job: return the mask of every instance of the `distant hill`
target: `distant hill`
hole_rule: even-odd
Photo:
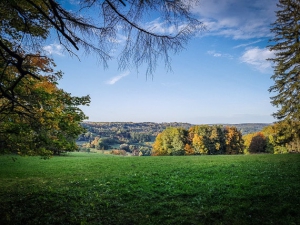
[[[85,150],[89,148],[94,148],[100,150],[119,149],[122,145],[126,144],[133,149],[139,149],[144,151],[143,154],[144,155],[151,153],[152,144],[155,140],[158,134],[160,133],[168,127],[181,127],[187,130],[196,124],[175,122],[169,123],[165,123],[143,122],[139,123],[127,122],[83,122],[81,125],[86,128],[87,132],[80,135],[77,140],[77,144],[81,149]],[[246,134],[261,131],[264,127],[270,125],[266,123],[246,123],[244,124],[219,124],[225,126],[235,126],[241,131],[243,135]]]
[[[243,135],[246,134],[260,131],[265,127],[272,124],[268,123],[243,123],[241,124],[231,124],[228,126],[233,126],[237,127],[241,131]]]
[[[155,136],[162,131],[168,127],[180,127],[188,129],[192,126],[194,126],[197,124],[183,123],[179,122],[165,123],[143,122],[138,123],[130,122],[83,122],[82,125],[84,127],[90,132],[100,135],[107,136],[112,133],[117,132],[125,132],[123,131],[131,132],[146,133],[150,135]],[[242,134],[246,134],[260,131],[266,126],[271,125],[267,123],[243,123],[241,124],[219,124],[225,126],[234,126],[241,130]]]

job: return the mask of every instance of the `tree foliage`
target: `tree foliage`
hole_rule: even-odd
[[[187,131],[185,129],[181,128],[172,127],[168,127],[161,133],[157,135],[156,140],[153,145],[152,155],[184,155],[185,150],[184,149],[187,142],[186,139],[187,135]]]
[[[266,146],[267,146],[266,142],[266,138],[263,133],[259,132],[257,134],[253,136],[251,142],[249,146],[249,152],[252,153],[262,153],[266,152]]]
[[[202,24],[192,16],[191,7],[197,0],[178,1],[132,0],[80,0],[75,10],[66,9],[58,0],[1,0],[0,5],[0,16],[1,22],[0,37],[0,146],[2,151],[7,150],[27,154],[60,150],[74,149],[73,139],[79,132],[78,122],[86,118],[78,106],[88,104],[89,96],[73,97],[69,94],[57,88],[57,81],[61,76],[61,72],[54,72],[54,64],[50,58],[46,56],[44,48],[47,40],[54,39],[72,56],[77,56],[77,50],[82,49],[86,54],[95,53],[100,63],[106,67],[117,45],[123,47],[117,59],[120,69],[132,66],[139,67],[144,64],[148,65],[147,74],[152,74],[158,61],[162,59],[168,68],[170,64],[170,52],[177,52],[181,50],[193,33],[201,28]],[[163,20],[159,22],[162,29],[157,29],[148,22],[154,14]],[[167,32],[167,28],[171,28],[172,32]],[[126,40],[120,45],[120,39]],[[98,15],[97,20],[92,16]]]
[[[300,141],[297,137],[297,133],[293,130],[292,126],[289,125],[287,121],[281,121],[265,127],[264,127],[261,132],[251,133],[243,136],[245,148],[243,153],[270,153],[279,154],[293,152],[300,152]]]
[[[17,101],[14,90],[21,80],[28,76],[38,79],[39,73],[30,70],[31,65],[27,58],[41,57],[45,41],[50,37],[55,38],[64,49],[72,55],[76,55],[77,50],[82,49],[88,54],[94,52],[102,65],[107,66],[107,61],[112,58],[112,53],[116,45],[123,46],[118,58],[120,70],[132,65],[138,67],[145,63],[148,67],[148,75],[153,72],[159,59],[162,58],[166,66],[170,65],[169,52],[179,52],[193,33],[201,28],[202,24],[192,16],[191,7],[198,0],[178,1],[157,1],[153,0],[145,1],[135,0],[131,1],[123,0],[80,0],[77,11],[71,11],[65,8],[55,0],[2,0],[0,4],[1,33],[0,38],[0,57],[2,73],[9,66],[15,67],[19,75],[14,79],[0,76],[0,82],[6,81],[7,85],[0,88],[1,98],[6,98],[13,102]],[[162,19],[162,30],[155,29],[154,25],[146,22],[154,13]],[[119,35],[124,36],[125,44],[120,45]],[[87,16],[92,12],[99,15],[97,19]],[[174,32],[166,32],[171,27]]]
[[[212,155],[219,154],[237,154],[242,153],[243,145],[243,141],[241,132],[234,127],[229,127],[202,125],[192,127],[188,130],[181,128],[170,127],[166,129],[161,133],[157,135],[156,139],[153,145],[153,149],[152,151],[153,155],[197,155],[208,154]]]
[[[244,146],[244,141],[243,141],[241,132],[235,127],[232,127],[226,126],[224,131],[225,135],[225,144],[226,142],[225,148],[226,154],[237,154],[242,153]]]
[[[279,120],[284,120],[280,127],[282,128],[288,125],[288,129],[285,128],[281,131],[290,132],[285,135],[290,136],[298,136],[294,139],[300,139],[300,129],[299,125],[300,117],[300,91],[299,93],[300,87],[300,0],[279,0],[279,4],[277,5],[279,9],[276,13],[277,19],[272,25],[271,31],[273,32],[274,36],[271,40],[274,44],[269,47],[275,53],[275,57],[271,59],[274,63],[274,73],[272,77],[275,83],[268,91],[276,93],[271,99],[271,103],[278,108],[279,108],[277,112],[272,115]],[[290,142],[290,140],[286,139],[286,143]]]
[[[56,73],[48,73],[48,75],[40,76],[38,80],[28,76],[19,83],[14,91],[18,99],[18,103],[12,107],[12,102],[4,98],[0,99],[0,145],[1,153],[12,152],[22,155],[49,155],[63,151],[72,151],[77,148],[75,141],[79,134],[83,132],[83,128],[80,126],[79,122],[87,118],[78,106],[81,105],[87,105],[90,101],[89,96],[77,97],[73,97],[68,93],[57,87],[57,81],[61,76],[61,72]],[[33,58],[31,65],[34,69],[38,69],[42,68],[50,71],[51,66],[53,66],[52,61],[46,58],[41,61],[40,58]],[[15,77],[15,68],[12,67],[5,70],[5,76]]]

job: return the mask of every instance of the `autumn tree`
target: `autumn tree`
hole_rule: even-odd
[[[248,154],[250,153],[249,151],[249,147],[251,143],[252,139],[255,134],[256,133],[249,133],[247,134],[246,134],[242,136],[244,143],[244,148],[243,152],[244,154]]]
[[[210,142],[209,149],[209,154],[224,154],[225,152],[225,139],[224,128],[221,126],[213,125],[215,126],[211,126],[211,131],[209,137]]]
[[[153,156],[166,155],[168,154],[167,149],[164,148],[162,136],[164,134],[160,133],[159,133],[156,138],[155,141],[152,146],[152,154]]]
[[[51,72],[53,64],[51,60],[46,58],[34,58],[33,59],[27,58],[31,61],[32,71],[42,69],[49,72],[48,75],[40,76],[36,79],[31,77],[27,77],[20,82],[16,87],[14,91],[18,100],[12,110],[12,104],[9,99],[2,98],[0,102],[0,145],[1,153],[13,152],[22,155],[38,155],[48,156],[54,154],[58,154],[62,151],[72,151],[77,149],[75,141],[80,133],[85,130],[79,125],[82,120],[87,118],[78,106],[83,105],[88,105],[90,101],[89,96],[78,97],[74,97],[70,94],[57,87],[57,81],[62,76],[60,72]],[[15,67],[8,67],[5,71],[4,76],[14,78],[17,74]]]
[[[41,90],[34,87],[38,82],[46,82],[56,84],[57,80],[51,81],[53,68],[44,66],[43,60],[50,61],[45,55],[44,47],[49,38],[56,40],[66,53],[77,57],[78,50],[83,50],[86,54],[95,53],[100,63],[106,68],[108,60],[112,59],[113,51],[120,46],[118,59],[120,69],[133,66],[138,67],[142,65],[147,65],[147,75],[152,74],[158,61],[163,61],[168,69],[170,65],[170,53],[176,53],[182,49],[192,35],[202,27],[201,23],[192,16],[191,8],[197,0],[175,1],[107,0],[82,0],[78,1],[77,9],[71,10],[67,9],[56,0],[1,0],[0,5],[0,17],[1,21],[0,38],[0,99],[1,135],[13,128],[8,128],[16,126],[19,130],[10,131],[16,133],[30,135],[29,129],[33,131],[33,137],[36,137],[38,125],[43,127],[41,129],[47,130],[43,123],[32,123],[39,120],[35,117],[42,119],[41,113],[37,113],[38,105],[42,102],[50,105],[61,104],[58,108],[63,108],[60,114],[55,112],[55,107],[49,106],[45,114],[54,115],[61,118],[65,123],[61,123],[60,131],[65,130],[70,131],[68,126],[72,127],[72,121],[78,121],[85,118],[77,106],[81,104],[86,104],[90,99],[86,97],[77,98],[57,88],[54,92],[49,94],[46,88],[35,94],[31,93]],[[13,140],[1,138],[1,149],[12,149]],[[162,29],[158,29],[148,21],[156,14]],[[48,131],[56,134],[55,126],[48,126]],[[120,44],[119,36],[124,37],[125,43]],[[91,12],[99,17],[96,19],[90,17]],[[24,137],[24,141],[28,140],[28,147],[32,139]],[[69,121],[63,115],[71,115]],[[172,32],[166,31],[171,27]]]
[[[206,154],[208,153],[209,141],[210,126],[208,125],[197,125],[199,126],[194,126],[189,129],[188,134],[189,144],[190,142],[195,154]]]
[[[292,152],[300,152],[300,141],[296,130],[295,127],[290,125],[288,120],[284,120],[279,122],[278,122],[264,128],[262,131],[267,137],[267,151],[273,153],[278,154]],[[300,123],[298,123],[298,126],[300,126]]]
[[[224,128],[221,126],[213,125],[215,126],[203,125],[197,125],[199,126],[194,126],[189,129],[189,139],[192,144],[192,146],[197,154],[221,154],[225,153],[225,139]]]
[[[224,130],[225,136],[225,144],[226,154],[238,154],[243,152],[244,146],[244,142],[242,138],[242,133],[235,127],[226,126]]]
[[[208,152],[207,145],[206,147],[205,141],[206,137],[202,135],[198,135],[197,133],[193,135],[192,144],[193,147],[196,154],[207,154]]]
[[[270,87],[269,91],[275,93],[275,96],[271,97],[271,103],[278,108],[279,108],[277,112],[273,114],[275,118],[283,122],[282,128],[285,128],[280,132],[294,132],[285,135],[288,136],[295,135],[295,141],[300,139],[300,128],[299,124],[300,118],[300,106],[299,102],[300,98],[300,34],[300,0],[280,0],[277,5],[279,9],[276,13],[277,19],[272,25],[271,32],[275,35],[270,41],[274,44],[270,46],[270,50],[274,52],[275,56],[271,60],[274,64],[274,73],[272,77],[275,83],[274,85]],[[286,143],[290,142],[292,140],[286,140]],[[289,128],[285,127],[286,124]]]
[[[181,128],[171,127],[167,127],[162,133],[158,134],[153,145],[152,155],[184,155],[185,153],[185,149],[187,142],[187,132],[185,129]]]
[[[235,127],[225,127],[214,125],[215,126],[203,125],[191,126],[188,131],[182,128],[170,127],[166,128],[162,133],[158,134],[155,141],[153,145],[152,155],[192,155],[196,154],[200,155],[215,154],[237,154],[242,153],[243,149],[243,141],[241,132]]]
[[[192,6],[199,0],[175,1],[164,0],[160,1],[151,0],[147,1],[136,0],[132,1],[124,0],[79,0],[76,10],[68,10],[56,0],[2,0],[0,4],[1,33],[0,38],[0,67],[2,72],[6,70],[8,66],[13,66],[19,74],[14,78],[0,76],[0,82],[6,81],[8,85],[0,87],[0,98],[7,98],[14,107],[18,100],[15,94],[16,85],[29,76],[38,80],[40,73],[30,71],[31,65],[27,58],[42,57],[43,49],[46,39],[53,38],[71,55],[77,56],[76,52],[81,49],[88,53],[95,53],[102,66],[107,67],[107,61],[112,59],[112,50],[120,47],[120,53],[117,59],[119,63],[119,68],[124,69],[131,66],[139,67],[143,64],[147,65],[147,74],[152,74],[158,61],[164,61],[166,66],[170,67],[170,52],[176,53],[182,49],[192,35],[202,27],[202,23],[195,19],[191,12]],[[151,16],[156,14],[156,18],[160,18],[159,25],[163,29],[158,29],[150,22]],[[118,36],[124,36],[125,43],[120,44]],[[88,16],[91,12],[99,17],[93,19]],[[168,32],[169,27],[172,31]]]

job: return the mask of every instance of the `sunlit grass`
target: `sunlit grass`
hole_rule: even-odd
[[[11,156],[0,156],[0,224],[300,224],[300,154],[290,155],[202,156],[178,157],[128,157],[82,153],[74,153],[63,157],[55,157],[49,160],[43,160],[38,157],[16,157],[13,161]]]

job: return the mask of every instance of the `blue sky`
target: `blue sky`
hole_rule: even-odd
[[[268,89],[274,83],[270,78],[273,72],[271,62],[264,60],[274,55],[267,49],[268,41],[271,37],[270,24],[275,21],[276,0],[203,0],[193,10],[195,14],[207,27],[207,31],[201,32],[189,42],[185,49],[176,55],[172,55],[172,72],[168,72],[163,64],[159,64],[152,78],[145,75],[145,68],[140,68],[138,74],[135,69],[120,71],[115,60],[109,61],[109,68],[104,70],[102,65],[98,63],[94,56],[79,55],[80,60],[71,57],[54,41],[44,48],[54,57],[58,69],[64,71],[64,77],[60,82],[60,87],[76,96],[80,96],[89,94],[91,98],[91,106],[82,108],[89,117],[90,121],[101,122],[186,122],[194,124],[243,123],[270,123],[275,121],[271,114],[277,110],[270,103],[270,98],[274,93],[269,94]]]

